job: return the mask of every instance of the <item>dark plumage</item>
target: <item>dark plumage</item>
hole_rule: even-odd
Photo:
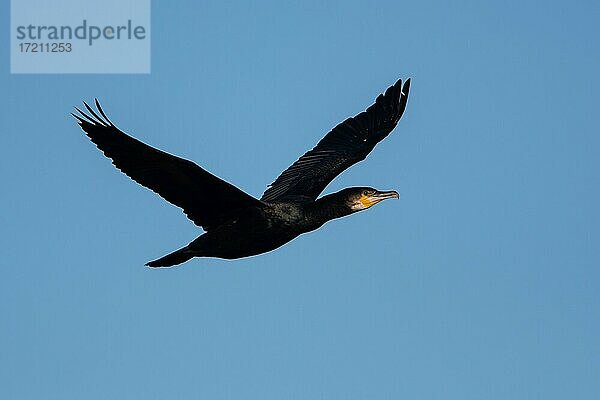
[[[194,257],[213,257],[233,259],[260,254],[277,248],[303,233],[315,230],[330,220],[363,210],[387,198],[399,198],[396,191],[381,192],[369,187],[348,188],[317,199],[326,186],[338,175],[352,165],[366,158],[373,148],[395,128],[406,107],[411,79],[404,83],[400,80],[376,98],[375,103],[353,118],[349,118],[335,127],[311,150],[298,159],[271,184],[259,200],[204,170],[193,162],[169,154],[149,146],[125,134],[110,121],[95,99],[96,111],[85,102],[88,114],[76,107],[79,115],[73,114],[86,134],[117,168],[134,180],[180,208],[197,225],[202,227],[206,232],[186,246],[146,265],[153,267],[165,267],[180,264]]]

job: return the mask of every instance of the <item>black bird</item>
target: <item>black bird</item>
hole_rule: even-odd
[[[169,202],[181,208],[190,220],[204,229],[204,233],[186,246],[146,265],[152,267],[170,267],[184,262],[194,257],[211,257],[234,259],[260,254],[278,248],[301,234],[315,230],[330,220],[364,210],[385,199],[400,197],[396,191],[381,191],[368,187],[354,187],[317,198],[327,185],[344,170],[367,157],[371,150],[395,128],[406,107],[410,84],[409,78],[404,84],[399,80],[376,99],[375,103],[353,118],[349,118],[335,127],[312,149],[299,158],[270,185],[259,200],[204,170],[193,162],[175,156],[149,146],[119,130],[108,118],[96,98],[96,111],[84,102],[89,115],[75,107],[80,115],[73,114],[86,134],[115,166],[135,181],[155,192]]]

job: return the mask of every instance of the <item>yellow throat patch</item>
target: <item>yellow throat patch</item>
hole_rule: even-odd
[[[379,202],[381,200],[368,196],[364,196],[364,195],[359,198],[359,202],[365,207],[363,208],[368,208]]]

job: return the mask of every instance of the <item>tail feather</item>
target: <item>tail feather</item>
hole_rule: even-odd
[[[158,267],[169,267],[183,263],[194,257],[193,253],[186,247],[182,248],[160,258],[156,260],[148,262],[145,265],[153,268]]]

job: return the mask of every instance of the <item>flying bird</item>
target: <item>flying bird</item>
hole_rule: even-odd
[[[376,98],[375,103],[359,114],[344,121],[331,130],[313,149],[305,153],[271,183],[259,200],[212,174],[192,162],[154,148],[124,133],[111,122],[95,98],[96,111],[84,102],[87,113],[76,107],[78,114],[72,113],[85,133],[114,165],[133,180],[155,192],[169,202],[181,208],[189,219],[204,230],[203,234],[182,248],[146,264],[150,267],[169,267],[183,263],[194,257],[210,257],[234,259],[256,255],[276,249],[300,235],[317,229],[328,221],[367,209],[385,199],[399,198],[397,191],[380,191],[370,187],[351,187],[319,198],[320,194],[333,179],[352,165],[365,159],[377,144],[392,132],[402,116],[407,104],[410,84],[410,78],[404,84],[399,80]]]

